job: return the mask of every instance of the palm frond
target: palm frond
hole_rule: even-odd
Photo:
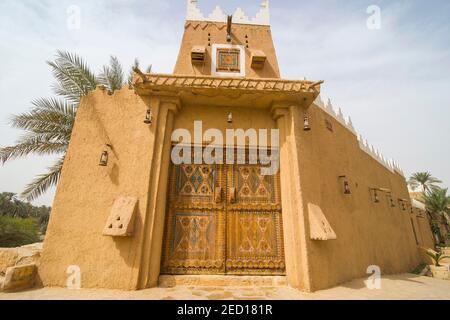
[[[37,133],[41,133],[48,132],[57,133],[61,135],[70,135],[75,119],[76,111],[76,107],[74,104],[61,100],[50,98],[52,99],[38,99],[33,101],[34,108],[29,111],[29,112],[13,116],[11,120],[11,123],[13,127]]]
[[[30,139],[9,147],[0,148],[0,162],[4,164],[8,161],[30,155],[30,154],[45,155],[59,154],[64,153],[67,149],[67,144],[59,142],[51,142],[43,140],[43,141],[38,138]]]
[[[422,191],[425,192],[438,188],[437,184],[439,184],[443,182],[432,176],[433,175],[429,172],[417,172],[413,174],[412,175],[408,181],[409,186],[414,190],[418,188],[418,187],[422,187]]]
[[[113,92],[121,89],[124,83],[124,75],[122,67],[119,61],[116,56],[110,56],[110,66],[104,66],[102,72],[98,78],[99,83],[103,85],[107,88],[109,92]]]
[[[426,207],[428,211],[434,214],[442,215],[448,212],[448,208],[450,204],[450,198],[447,194],[448,189],[444,189],[436,188],[431,191],[427,192],[424,197]]]
[[[57,81],[53,88],[56,94],[64,97],[73,102],[78,103],[81,97],[86,95],[90,91],[95,89],[98,82],[94,73],[90,70],[88,66],[82,58],[75,54],[73,54],[63,51],[58,51],[55,61],[51,62],[47,62],[52,69],[53,74]]]
[[[136,68],[139,68],[140,64],[139,60],[136,57],[129,73],[127,81],[129,87],[132,88],[133,86],[133,81],[134,71],[132,71]]]
[[[44,174],[37,176],[31,183],[27,185],[25,189],[20,196],[28,201],[33,201],[47,191],[50,187],[54,186],[58,183],[63,165],[65,156],[61,157],[54,165],[48,168],[48,172]]]
[[[70,103],[56,99],[40,99],[33,102],[34,108],[27,113],[14,116],[11,121],[12,126],[26,131],[26,133],[19,138],[16,145],[3,148],[0,149],[0,162],[4,163],[9,160],[26,156],[30,154],[48,155],[65,153],[69,142],[73,126],[75,119],[76,109],[74,105]]]

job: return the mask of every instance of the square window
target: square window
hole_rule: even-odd
[[[240,50],[238,49],[227,49],[221,48],[217,50],[217,67],[216,71],[219,72],[231,72],[240,73],[241,67],[240,54]]]

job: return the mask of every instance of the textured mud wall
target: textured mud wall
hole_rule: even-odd
[[[411,214],[409,210],[403,211],[396,200],[400,199],[410,199],[405,179],[397,173],[392,173],[359,148],[356,136],[316,106],[311,106],[307,112],[311,119],[312,131],[303,131],[302,119],[295,128],[296,138],[300,148],[299,162],[301,170],[300,177],[303,193],[303,202],[316,204],[321,208],[337,235],[337,240],[321,241],[308,240],[308,259],[312,291],[333,286],[355,278],[367,276],[366,271],[370,265],[380,266],[382,274],[390,274],[410,271],[421,262],[421,255],[415,239],[411,223]],[[392,208],[386,193],[378,192],[380,203],[375,203],[371,188],[386,188],[391,190],[396,207]],[[351,195],[344,194],[344,180],[338,178],[344,174],[350,183]],[[297,108],[295,118],[303,119],[305,112]],[[428,233],[426,225],[421,224],[423,234]],[[332,132],[327,127],[325,121],[332,123]]]
[[[226,24],[222,23],[204,22],[188,21],[185,26],[185,30],[177,62],[175,67],[174,74],[193,75],[211,75],[212,47],[213,44],[227,44],[227,29]],[[275,49],[273,43],[270,27],[249,25],[232,24],[232,45],[243,45],[246,49],[246,78],[280,78],[279,69]],[[263,69],[255,69],[251,68],[251,49],[262,50],[268,58]],[[191,51],[194,46],[205,46],[207,54],[204,65],[193,65],[191,61]]]
[[[107,288],[136,289],[137,283],[142,241],[142,233],[147,205],[150,169],[152,155],[154,128],[143,123],[146,111],[151,102],[143,99],[126,87],[110,97],[105,91],[97,90],[83,99],[79,108],[68,152],[65,161],[57,191],[44,248],[39,274],[44,286],[65,286],[68,277],[67,268],[72,265],[79,266],[81,271],[81,284],[83,288]],[[101,235],[115,200],[122,196],[132,196],[138,198],[135,226],[135,232],[132,237],[116,238]],[[107,167],[99,166],[100,155],[105,150],[109,151],[109,162]],[[113,146],[113,150],[108,150],[105,146],[107,142]],[[152,110],[157,118],[158,112],[157,105]]]

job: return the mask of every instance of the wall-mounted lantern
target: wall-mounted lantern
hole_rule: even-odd
[[[150,109],[148,109],[146,113],[146,114],[145,118],[144,123],[150,125],[152,124],[153,117],[152,110]]]
[[[99,166],[101,166],[106,167],[108,164],[108,160],[109,156],[108,151],[106,151],[106,150],[102,152],[100,159]]]
[[[345,175],[341,175],[340,177],[339,175],[339,179],[344,181],[344,194],[346,195],[350,195],[351,193],[351,191],[349,183],[347,177]]]
[[[233,123],[233,115],[231,112],[228,114],[227,121],[230,125],[231,124]]]
[[[311,130],[309,117],[307,116],[305,116],[304,119],[304,131],[309,131]]]
[[[389,199],[391,208],[395,208],[396,206],[394,201],[392,197],[392,194],[387,195],[389,196]]]
[[[106,167],[108,164],[109,158],[109,154],[107,150],[104,150],[101,155],[99,163],[99,166]],[[111,144],[106,144],[106,147],[110,149],[112,149],[113,148]]]
[[[385,193],[389,196],[390,196],[391,190],[384,188],[373,188],[369,189],[373,192],[373,197],[374,203],[380,203],[379,191],[380,192]]]
[[[379,192],[384,193],[391,199],[391,205],[392,207],[392,203],[391,190],[386,188],[371,188],[371,191],[373,191],[373,198],[375,203],[380,203]]]
[[[376,189],[374,189],[374,202],[376,203],[380,203],[379,197],[378,194],[378,190]]]

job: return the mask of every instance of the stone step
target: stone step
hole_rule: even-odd
[[[30,288],[34,286],[36,274],[36,264],[31,264],[29,265],[17,266],[8,268],[7,270],[1,287],[3,291],[18,291]]]
[[[265,287],[274,287],[287,286],[287,281],[285,276],[236,276],[214,275],[165,275],[159,277],[159,287],[163,288],[182,287],[246,287],[250,286]]]

